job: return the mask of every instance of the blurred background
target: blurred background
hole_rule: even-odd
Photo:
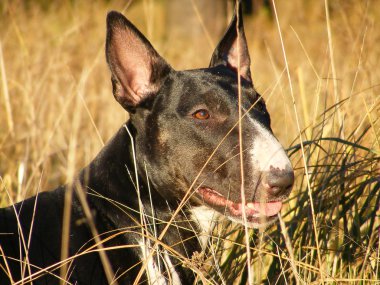
[[[326,276],[377,280],[379,276],[379,236],[375,234],[379,230],[380,148],[380,1],[331,0],[319,1],[298,0],[288,1],[244,0],[243,5],[245,26],[252,62],[251,70],[255,87],[265,98],[272,121],[273,131],[289,153],[296,171],[297,183],[289,202],[288,212],[283,218],[289,223],[296,220],[298,224],[289,224],[289,232],[295,245],[296,257],[315,266],[313,270],[304,268],[303,280],[315,280],[322,269]],[[68,181],[93,158],[107,141],[126,120],[129,116],[112,97],[110,75],[104,55],[106,13],[111,10],[121,11],[142,31],[161,55],[176,69],[207,67],[214,48],[223,34],[232,14],[234,2],[230,0],[145,0],[123,1],[110,0],[96,1],[1,0],[0,8],[0,206],[5,206],[41,191],[48,190]],[[314,202],[315,212],[309,209]]]

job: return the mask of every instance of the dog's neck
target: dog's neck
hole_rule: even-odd
[[[133,129],[128,124],[124,124],[89,165],[80,172],[80,180],[82,185],[86,187],[88,193],[92,192],[100,194],[100,195],[116,201],[119,203],[137,210],[139,204],[137,203],[141,202],[145,208],[150,208],[153,200],[154,206],[159,210],[168,210],[168,206],[175,210],[175,203],[167,197],[162,197],[159,192],[147,183],[146,175],[144,175],[144,170],[138,170],[136,161],[140,158],[135,157],[134,149],[134,136]]]
[[[152,186],[148,186],[145,179],[140,175],[136,175],[132,147],[133,132],[129,134],[125,124],[119,130],[93,161],[93,162],[82,171],[80,177],[81,183],[86,187],[90,203],[97,209],[105,214],[110,213],[121,213],[118,215],[108,215],[109,218],[116,228],[127,227],[133,226],[124,218],[126,212],[137,221],[141,221],[141,212],[145,217],[146,223],[151,225],[155,223],[157,232],[155,234],[160,234],[167,224],[178,205],[178,201],[168,199],[162,196],[159,191]],[[200,211],[189,211],[184,209],[175,218],[166,235],[171,244],[181,243],[182,240],[189,239],[189,244],[184,247],[194,249],[189,251],[198,251],[201,249],[197,238],[199,229],[204,230],[208,227],[204,226],[206,221],[197,214]],[[115,211],[115,207],[120,208]],[[136,184],[136,178],[139,180]]]

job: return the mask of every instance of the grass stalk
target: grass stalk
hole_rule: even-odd
[[[314,204],[311,189],[307,163],[304,150],[303,142],[300,125],[298,117],[298,113],[296,107],[295,99],[292,84],[287,58],[281,31],[279,20],[277,13],[275,1],[272,0],[275,16],[277,26],[281,43],[282,50],[287,73],[291,96],[293,104],[296,121],[297,127],[299,134],[299,140],[300,142],[303,161],[305,171],[306,179],[308,186],[308,190],[312,215],[313,227],[314,231],[317,250],[318,259],[320,267],[320,275],[322,284],[324,283],[323,278],[324,280],[324,274],[322,265],[322,261],[320,251],[320,247],[318,239],[317,228],[316,217],[314,208]]]

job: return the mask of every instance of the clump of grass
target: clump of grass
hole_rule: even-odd
[[[267,11],[245,19],[246,27],[253,63],[252,70],[255,84],[266,100],[271,115],[273,130],[288,151],[296,171],[297,180],[288,205],[281,215],[284,226],[276,225],[266,230],[250,231],[251,262],[253,283],[276,284],[342,283],[359,284],[378,283],[380,279],[379,219],[380,157],[379,129],[380,106],[380,73],[377,67],[380,50],[377,40],[380,36],[379,18],[380,4],[376,2],[335,1],[322,3],[297,0],[290,6],[287,0],[276,2],[291,81],[285,75],[285,66],[277,28]],[[113,133],[119,128],[127,116],[112,98],[108,70],[103,57],[106,12],[112,9],[123,10],[127,4],[116,1],[99,1],[94,5],[86,5],[79,1],[70,1],[48,5],[18,5],[13,0],[0,3],[0,45],[3,51],[0,60],[0,124],[0,206],[5,206],[41,191],[51,189],[62,183],[70,182],[74,173],[89,162]],[[215,284],[246,284],[249,277],[246,264],[246,233],[232,224],[221,223],[210,240],[207,254],[181,260],[198,274],[200,282]],[[173,66],[191,68],[208,63],[210,47],[193,46],[191,39],[181,38],[181,43],[167,42],[165,17],[170,17],[165,10],[165,1],[136,1],[125,12],[142,30],[146,29],[152,37],[154,44]],[[189,47],[185,54],[177,53],[184,46]],[[290,94],[290,83],[293,88],[294,106]],[[295,115],[298,115],[301,130],[297,128]],[[204,42],[213,41],[206,32]],[[311,211],[310,194],[313,199],[314,212]],[[183,27],[183,34],[194,27]],[[208,29],[201,21],[198,28]],[[302,151],[299,137],[304,145]],[[217,40],[220,36],[211,34]]]

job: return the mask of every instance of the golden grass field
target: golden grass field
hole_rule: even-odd
[[[265,231],[252,231],[250,235],[252,250],[250,263],[253,270],[249,277],[254,284],[380,284],[380,43],[380,1],[333,1],[279,0],[274,3],[276,14],[264,8],[255,15],[245,17],[245,27],[252,60],[251,70],[256,88],[265,98],[272,121],[273,131],[288,151],[296,173],[296,184],[282,215],[281,223]],[[2,0],[0,7],[0,206],[6,206],[42,191],[48,190],[71,181],[74,175],[91,160],[129,116],[112,97],[110,77],[104,54],[105,32],[105,18],[108,10],[120,10],[148,37],[159,52],[174,68],[187,69],[207,66],[213,49],[221,35],[210,33],[201,18],[195,26],[189,27],[177,21],[176,26],[184,36],[174,39],[171,33],[176,33],[168,20],[173,12],[165,8],[168,0],[120,1],[22,1]],[[244,233],[231,226],[229,232],[215,239],[215,252],[205,257],[204,271],[210,284],[246,284],[247,280],[245,239]],[[203,31],[196,40],[188,36],[188,31],[195,28]],[[184,0],[195,14],[199,0]],[[216,259],[219,265],[218,270],[207,270]],[[225,24],[229,19],[214,19]],[[226,249],[222,255],[217,252],[220,248]]]

